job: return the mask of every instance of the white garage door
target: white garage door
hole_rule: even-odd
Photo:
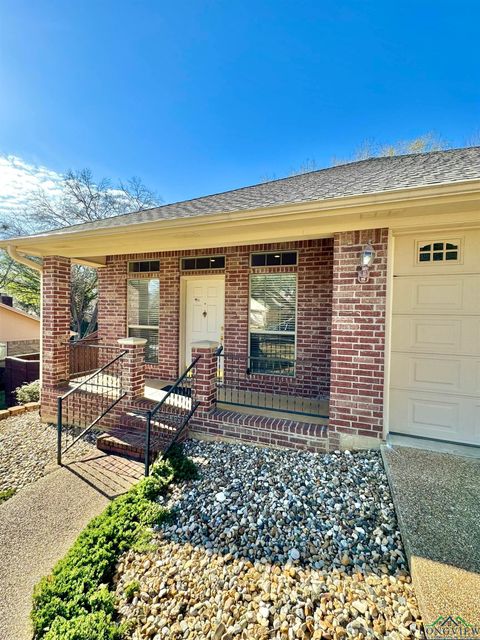
[[[413,435],[455,442],[480,445],[480,230],[449,234],[436,234],[396,237],[395,244],[390,391],[390,432]]]

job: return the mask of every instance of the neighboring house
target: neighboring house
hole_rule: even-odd
[[[5,390],[5,403],[7,407],[16,403],[15,389],[23,383],[38,379],[39,369],[40,331],[40,322],[38,318],[13,307],[13,299],[9,296],[0,294],[0,397]],[[27,357],[20,359],[15,356],[25,355]],[[4,404],[0,398],[0,409]]]
[[[43,381],[42,414],[46,420],[55,418],[56,397],[70,373],[68,357],[70,262],[98,266],[99,282],[98,328],[100,343],[113,345],[124,336],[146,339],[145,366],[142,340],[126,342],[123,384],[132,407],[144,403],[144,375],[165,390],[190,362],[192,353],[201,356],[192,385],[201,404],[190,423],[189,432],[200,437],[220,437],[323,451],[341,447],[376,446],[391,433],[478,445],[480,440],[480,147],[365,160],[218,194],[0,243],[19,259],[26,255],[43,256]],[[217,344],[223,344],[223,355],[214,355]]]
[[[0,299],[0,344],[9,345],[5,347],[5,355],[16,355],[22,353],[29,353],[39,350],[40,332],[40,319],[34,316],[24,312],[12,306],[12,298],[1,294]]]

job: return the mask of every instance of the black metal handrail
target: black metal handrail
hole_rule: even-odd
[[[174,433],[168,440],[167,445],[163,447],[163,455],[165,455],[177,441],[200,404],[195,398],[195,366],[202,356],[198,355],[170,387],[166,394],[152,409],[140,412],[146,417],[145,446],[145,476],[149,475],[150,466],[154,462],[152,450],[152,425],[160,426],[166,423],[175,427]]]
[[[68,451],[94,427],[125,397],[126,393],[123,389],[122,378],[122,360],[128,352],[126,350],[119,353],[107,363],[79,382],[75,382],[73,387],[62,396],[57,398],[57,464],[62,465],[62,455]],[[64,437],[66,441],[64,447],[61,443]]]
[[[328,370],[328,363],[319,359],[309,358],[266,357],[227,353],[217,349],[217,375],[216,379],[217,403],[227,405],[291,414],[305,415],[317,418],[327,418],[324,402],[327,396]]]

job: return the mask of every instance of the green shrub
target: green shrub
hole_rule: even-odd
[[[198,471],[196,466],[191,459],[190,459],[183,454],[183,450],[181,445],[175,445],[169,450],[168,457],[169,461],[174,470],[175,478],[180,481],[185,480],[183,481],[193,480],[198,477]]]
[[[115,640],[121,637],[122,631],[115,621],[114,594],[109,588],[119,556],[130,548],[146,543],[151,536],[148,529],[170,517],[170,512],[154,501],[168,486],[173,480],[192,473],[191,465],[186,464],[182,452],[176,448],[171,459],[161,461],[153,466],[151,476],[142,480],[127,493],[114,500],[102,514],[93,519],[79,536],[64,558],[57,563],[51,575],[42,579],[35,589],[33,599],[32,620],[36,639],[53,640]]]
[[[133,580],[125,585],[124,589],[124,593],[127,600],[131,600],[134,596],[135,594],[139,592],[140,588],[140,584],[138,580]]]
[[[16,489],[12,488],[11,488],[1,491],[0,492],[0,504],[5,501],[12,497],[16,492]]]
[[[40,382],[41,381],[37,380],[30,383],[24,384],[16,389],[15,393],[18,404],[23,405],[32,402],[38,402],[40,398]]]
[[[51,629],[44,635],[45,640],[120,640],[124,637],[124,629],[114,623],[112,616],[101,611],[88,614],[83,614],[69,620],[62,618],[57,618],[53,623]]]

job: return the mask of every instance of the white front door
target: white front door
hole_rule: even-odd
[[[208,340],[223,343],[224,307],[224,295],[225,285],[223,276],[207,278],[199,278],[193,277],[186,280],[185,314],[185,362],[186,366],[191,363],[192,343]]]

